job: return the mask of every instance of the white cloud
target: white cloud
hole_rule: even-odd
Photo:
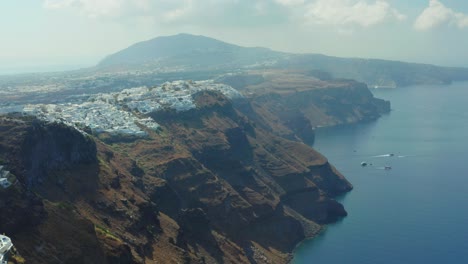
[[[149,0],[45,0],[42,5],[47,9],[59,9],[72,8],[77,9],[84,14],[90,17],[114,17],[119,16],[125,13],[134,12],[136,11],[141,12],[150,11],[151,1]]]
[[[468,15],[458,12],[457,12],[452,9],[447,7],[443,4],[437,0],[430,0],[429,5],[419,16],[416,20],[414,24],[414,28],[418,30],[425,31],[445,24],[454,25],[460,28],[468,27]]]
[[[75,1],[76,0],[61,0],[63,1],[57,0],[45,0],[43,4],[45,8],[50,9],[58,9],[67,7],[72,5]]]
[[[176,21],[188,16],[192,11],[193,13],[193,4],[192,0],[186,0],[185,3],[173,9],[167,11],[162,14],[162,16],[165,22],[171,22]]]
[[[200,26],[213,25],[211,26],[225,25],[236,27],[240,27],[248,25],[268,25],[286,23],[307,24],[330,25],[338,27],[338,31],[350,32],[357,27],[369,27],[383,22],[387,20],[402,20],[406,17],[391,6],[388,0],[42,0],[46,9],[71,9],[91,18],[119,18],[139,18],[143,17],[152,18],[153,23],[161,24]]]
[[[169,27],[185,27],[190,29],[197,28],[212,28],[221,27],[240,28],[248,26],[261,27],[267,27],[287,22],[290,14],[289,11],[298,5],[304,5],[305,0],[43,0],[43,6],[47,9],[67,9],[73,11],[90,18],[103,18],[112,19],[116,22],[129,23],[143,18],[154,26]]]
[[[305,0],[273,0],[277,3],[281,5],[288,6],[295,6],[304,4]]]
[[[391,19],[400,21],[405,19],[407,17],[392,7],[387,1],[379,0],[368,3],[368,1],[360,0],[317,0],[307,5],[305,17],[310,23],[326,25],[332,25],[341,27],[346,26],[353,26],[368,27],[382,23],[386,20]]]

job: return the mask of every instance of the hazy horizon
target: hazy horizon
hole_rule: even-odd
[[[467,66],[468,56],[464,49],[468,44],[468,3],[452,0],[424,0],[408,2],[401,0],[290,0],[221,1],[163,0],[102,0],[98,1],[80,0],[45,0],[28,3],[5,1],[0,3],[1,17],[0,24],[4,37],[0,45],[0,74],[66,70],[93,66],[106,56],[138,42],[156,37],[186,33],[206,36],[237,45],[250,47],[255,46],[270,48],[274,50],[297,53],[316,53],[340,57],[373,58],[432,64],[444,66]]]

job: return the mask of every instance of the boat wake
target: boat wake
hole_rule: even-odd
[[[390,154],[386,154],[380,155],[372,156],[372,158],[381,158],[388,157],[392,157],[395,155],[392,153],[388,153]]]
[[[400,155],[396,157],[399,158],[403,158],[414,157],[418,157],[416,156],[420,157],[422,155]]]
[[[372,158],[379,158],[394,157],[401,158],[414,157],[417,155],[398,155],[398,156],[392,153],[388,153],[390,154],[385,154],[373,156],[369,157]]]
[[[380,170],[390,170],[393,168],[390,166],[385,166],[383,167],[375,167],[375,169]]]

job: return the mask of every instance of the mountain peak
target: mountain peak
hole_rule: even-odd
[[[159,62],[163,65],[167,66],[171,62],[177,61],[177,65],[197,65],[202,64],[205,66],[225,64],[230,64],[238,60],[255,63],[260,58],[277,54],[278,53],[265,48],[247,48],[231,44],[212,38],[200,35],[194,35],[186,33],[180,33],[180,34],[168,36],[160,36],[146,41],[140,42],[107,57],[98,64],[98,67],[127,66],[133,66]],[[164,58],[168,61],[161,62]]]
[[[177,33],[179,34],[163,36],[159,36],[149,40],[141,42],[139,43],[148,42],[169,41],[203,41],[221,43],[228,45],[232,45],[213,38],[201,35],[196,35],[188,33]]]

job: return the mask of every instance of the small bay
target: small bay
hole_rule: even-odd
[[[451,263],[468,263],[468,209],[468,83],[455,83],[451,85],[437,86],[417,86],[394,89],[372,89],[376,97],[391,100],[393,111],[374,122],[341,127],[318,129],[314,147],[328,158],[330,162],[338,168],[354,186],[354,190],[339,199],[344,205],[349,215],[337,223],[330,225],[320,236],[302,243],[295,252],[293,264],[313,263],[320,264],[356,263],[364,264]],[[359,164],[364,161],[372,165],[364,167]],[[385,170],[384,166],[390,166],[391,170]]]

